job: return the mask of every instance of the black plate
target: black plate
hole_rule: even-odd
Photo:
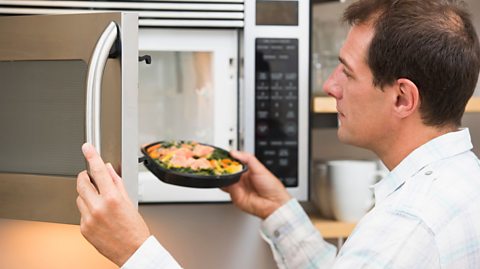
[[[144,156],[141,160],[147,169],[151,172],[160,180],[166,183],[181,186],[199,188],[215,188],[224,187],[236,183],[240,178],[242,174],[248,170],[248,168],[245,164],[229,155],[234,160],[242,164],[243,168],[241,171],[234,174],[220,175],[195,175],[186,173],[182,173],[165,168],[161,166],[150,157],[147,152],[148,148],[163,143],[171,141],[159,141],[142,147],[141,150]],[[212,147],[215,149],[228,153],[226,150],[206,144],[200,143],[199,144]],[[180,142],[187,142],[185,141],[177,141]]]

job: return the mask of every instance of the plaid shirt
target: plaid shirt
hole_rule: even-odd
[[[463,129],[436,138],[416,149],[382,180],[372,187],[375,195],[376,205],[357,225],[353,232],[337,255],[335,247],[324,241],[296,200],[292,200],[268,217],[262,225],[262,236],[270,245],[279,268],[297,269],[330,268],[423,268],[480,268],[480,163],[477,157],[471,152],[472,146],[468,129]]]

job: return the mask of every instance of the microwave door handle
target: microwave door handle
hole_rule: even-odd
[[[110,22],[98,40],[91,58],[90,64],[88,70],[87,84],[86,101],[86,142],[92,144],[100,155],[101,149],[101,132],[100,121],[101,99],[101,87],[104,69],[112,48],[115,44],[118,34],[116,22]]]

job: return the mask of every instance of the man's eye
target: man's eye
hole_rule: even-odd
[[[351,75],[343,68],[342,67],[342,72],[347,78],[351,78]]]

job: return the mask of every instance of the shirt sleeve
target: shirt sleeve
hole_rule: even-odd
[[[271,247],[275,261],[280,269],[289,268],[302,269],[325,268],[330,268],[335,260],[336,252],[336,247],[326,242],[320,233],[313,225],[309,218],[296,199],[292,199],[272,214],[262,223],[261,232],[261,236]]]
[[[154,236],[150,236],[137,250],[127,261],[120,269],[181,269],[181,267],[170,254],[157,240]]]

